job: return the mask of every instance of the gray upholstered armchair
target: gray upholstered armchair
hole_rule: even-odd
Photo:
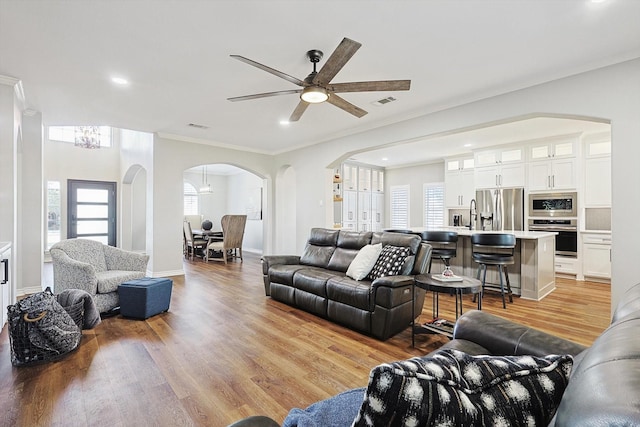
[[[56,294],[68,289],[83,289],[92,295],[98,309],[102,313],[119,306],[118,292],[118,286],[125,281],[144,277],[149,259],[148,255],[131,252],[103,244],[99,242],[85,239],[68,239],[55,244],[50,250],[53,263],[54,283],[54,290]]]

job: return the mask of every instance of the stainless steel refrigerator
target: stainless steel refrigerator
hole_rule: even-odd
[[[497,188],[497,189],[476,190],[476,210],[477,214],[475,228],[479,230],[512,231],[524,230],[524,188]]]

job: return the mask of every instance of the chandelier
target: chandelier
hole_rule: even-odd
[[[93,149],[100,148],[100,141],[101,135],[99,126],[75,126],[75,146],[85,148]]]

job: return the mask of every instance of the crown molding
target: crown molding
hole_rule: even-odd
[[[23,87],[21,80],[10,76],[0,75],[0,83],[9,86],[13,86],[17,100],[20,106],[20,111],[25,110],[26,106],[26,100]]]
[[[0,75],[0,84],[6,84],[4,85],[14,86],[20,82],[20,80],[16,78],[8,76],[2,75]]]

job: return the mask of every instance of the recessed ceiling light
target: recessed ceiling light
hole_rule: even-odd
[[[603,3],[607,0],[591,0],[592,3]]]
[[[471,143],[467,143],[462,146],[466,147],[470,147],[473,145]]]
[[[279,123],[284,126],[289,125],[291,122],[288,120],[281,120]]]
[[[386,157],[384,157],[380,160],[384,161],[388,161],[388,158]]]
[[[112,77],[111,80],[114,83],[118,85],[126,85],[129,83],[128,80],[125,79],[121,77]]]

